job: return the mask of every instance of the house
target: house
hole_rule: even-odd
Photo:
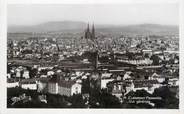
[[[160,54],[164,53],[160,50],[156,51],[153,51],[153,54]]]
[[[85,73],[84,72],[76,71],[75,74],[77,77],[81,76]]]
[[[45,69],[49,69],[49,70],[53,69],[53,67],[45,66],[40,66],[39,68],[38,66],[38,71],[45,70]]]
[[[16,71],[16,77],[20,78],[21,76],[21,72],[18,68]]]
[[[104,78],[110,78],[112,74],[113,73],[102,73],[101,77]]]
[[[87,76],[85,75],[83,75],[81,79],[87,79]]]
[[[82,85],[78,83],[75,82],[77,81],[69,80],[65,80],[54,77],[55,78],[50,79],[48,83],[48,92],[52,94],[58,94],[62,95],[71,96],[74,94],[78,94],[82,92],[81,91]]]
[[[82,88],[81,84],[77,83],[74,81],[67,81],[63,80],[59,82],[58,87],[58,94],[62,95],[71,96],[75,94],[77,94],[81,93],[81,88]]]
[[[42,77],[38,79],[37,88],[38,93],[39,92],[43,92],[44,93],[48,91],[48,81],[51,79],[46,77]]]
[[[48,93],[54,94],[58,94],[58,82],[56,77],[51,78],[48,82]]]
[[[100,74],[96,72],[92,72],[94,73],[91,73],[91,78],[97,80],[100,76]]]
[[[158,73],[153,73],[149,78],[149,80],[156,80],[160,83],[163,83],[161,82],[165,81],[165,77],[162,76],[157,74]]]
[[[19,82],[17,80],[11,79],[7,79],[7,88],[11,88],[18,87],[19,86]]]
[[[155,88],[158,88],[162,85],[156,80],[134,80],[133,82],[133,86],[134,85],[132,90],[134,91],[141,90],[143,89],[147,91],[147,92],[152,94],[153,93]]]
[[[119,98],[121,98],[121,97],[126,91],[126,87],[125,89],[126,85],[126,81],[118,80],[120,81],[115,80],[113,81],[112,81],[108,83],[107,84],[107,88],[108,92],[109,92],[113,95],[114,95]]]
[[[113,78],[102,78],[101,81],[101,89],[107,88],[107,83],[108,83],[114,80]]]
[[[77,76],[77,74],[76,76],[73,72],[70,76],[71,81],[72,80],[76,80]]]
[[[24,89],[37,90],[37,79],[35,78],[31,79],[24,79],[19,82],[19,86]]]
[[[83,59],[83,61],[82,62],[87,64],[90,63],[88,59]]]
[[[64,56],[60,54],[59,55],[59,60],[64,60]]]
[[[24,70],[23,73],[23,77],[26,79],[30,78],[29,73],[29,71],[28,70]]]
[[[151,75],[150,75],[148,79],[151,80],[156,79],[161,76],[155,72]]]
[[[123,80],[130,79],[131,79],[131,73],[133,72],[129,71],[125,73],[123,77]]]
[[[54,75],[54,71],[48,71],[47,74],[49,76]]]
[[[144,55],[147,54],[151,56],[152,54],[152,50],[150,49],[143,49],[142,51]]]
[[[123,80],[119,81],[115,80],[113,81],[108,83],[107,86],[108,92],[109,92],[113,95],[114,95],[119,98],[123,95],[125,95],[129,93],[131,91],[135,91],[144,89],[145,90],[150,93],[153,93],[155,88],[158,88],[162,85],[156,80],[132,80],[134,81],[130,80]]]
[[[147,65],[152,64],[153,61],[147,58],[143,58],[141,59],[119,59],[116,61],[120,62],[124,62],[129,64],[138,65]]]
[[[80,83],[81,85],[82,81],[81,79],[77,79],[76,82],[76,83]]]
[[[122,77],[122,75],[118,75],[116,78],[116,80],[122,80],[123,75]]]
[[[25,58],[28,59],[32,59],[33,58],[33,54],[25,54]]]
[[[177,78],[171,78],[170,80],[169,78],[168,84],[174,86],[179,86],[179,79]]]

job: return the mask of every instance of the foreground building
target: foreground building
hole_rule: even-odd
[[[50,79],[50,78],[45,77],[41,77],[38,81],[37,86],[38,87],[37,90],[38,92],[43,93],[47,93],[48,89],[48,83]]]
[[[19,86],[24,89],[37,90],[37,79],[33,78],[34,79],[26,79],[22,80],[19,82]]]
[[[127,80],[128,81],[122,80],[124,81],[120,80],[121,81],[114,80],[116,81],[109,82],[107,85],[108,91],[113,95],[114,95],[119,98],[123,95],[125,95],[129,93],[131,91],[143,90],[147,91],[147,92],[152,94],[156,88],[158,88],[162,86],[157,80],[131,80],[133,81]]]
[[[68,80],[58,80],[54,78],[52,79],[48,82],[48,93],[54,94],[58,94],[62,95],[71,96],[75,94],[80,94],[81,92],[82,85],[78,83],[74,82],[76,81]]]

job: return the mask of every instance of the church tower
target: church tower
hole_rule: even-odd
[[[89,27],[89,23],[88,22],[87,28],[85,32],[85,37],[86,39],[90,39],[91,37],[91,35]]]
[[[95,30],[94,25],[93,23],[91,35],[91,39],[94,40],[95,38]]]
[[[95,34],[95,28],[93,23],[92,27],[92,30],[90,32],[89,24],[88,22],[87,29],[85,31],[85,39],[95,40],[96,39]]]

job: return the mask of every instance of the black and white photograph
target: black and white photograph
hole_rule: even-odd
[[[6,109],[56,109],[121,109],[180,109],[180,71],[180,38],[180,33],[179,2],[141,3],[121,4],[66,4],[7,4],[7,22],[6,55],[6,85]]]

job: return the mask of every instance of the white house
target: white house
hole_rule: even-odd
[[[40,71],[46,69],[53,69],[53,67],[38,67],[38,71]]]
[[[81,62],[88,64],[86,63],[91,63],[87,60],[89,59],[83,59],[83,61]]]
[[[17,82],[8,82],[7,84],[7,88],[12,88],[20,86],[19,85],[19,83]]]
[[[87,79],[87,76],[85,75],[81,77],[83,78],[81,79]]]
[[[102,77],[101,75],[102,78],[107,78],[111,77],[112,73],[102,73]]]
[[[178,86],[179,85],[179,81],[178,78],[171,78],[173,79],[169,79],[168,84],[175,86]]]
[[[30,78],[29,75],[29,71],[28,70],[24,70],[23,75],[24,78],[26,79]]]
[[[78,76],[81,76],[85,73],[83,72],[77,71],[74,73]]]
[[[115,79],[107,78],[102,78],[101,81],[101,89],[106,88],[107,88],[107,83],[108,83],[114,80]]]
[[[21,77],[21,72],[18,68],[16,71],[16,77]]]
[[[81,85],[82,81],[81,79],[77,79],[76,82],[76,83],[80,83]]]
[[[153,73],[149,78],[149,80],[157,79],[160,75],[156,74],[158,73]]]
[[[7,78],[11,78],[11,74],[9,73],[7,73]]]
[[[128,71],[130,72],[126,72],[123,77],[123,80],[130,79],[131,78],[130,74],[133,72]]]
[[[23,80],[22,80],[19,82],[19,86],[24,89],[37,90],[37,83],[36,79],[25,79]]]
[[[47,92],[48,88],[48,84],[49,78],[43,77],[42,77],[38,80],[37,87],[37,91],[40,92]]]
[[[149,80],[156,80],[160,83],[163,83],[161,82],[165,81],[165,77],[162,76],[157,74],[158,73],[153,73],[149,78]]]
[[[49,76],[54,75],[54,71],[48,71],[47,74]]]

